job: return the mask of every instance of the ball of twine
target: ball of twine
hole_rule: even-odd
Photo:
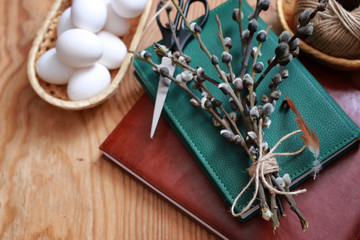
[[[339,57],[349,59],[360,59],[360,6],[359,6],[351,11],[347,11],[341,4],[334,0],[329,0],[326,11],[322,12],[318,12],[318,16],[313,19],[314,25],[314,33],[306,39],[306,43],[326,54],[330,55],[334,57]],[[319,0],[298,0],[296,3],[295,12],[296,22],[301,12],[308,8],[316,9]]]

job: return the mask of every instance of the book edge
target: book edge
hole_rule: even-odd
[[[353,146],[360,134],[360,128],[354,129],[355,125],[358,127],[347,115],[342,109],[323,87],[320,84],[316,79],[300,61],[297,58],[294,65],[301,70],[311,84],[315,86],[320,86],[321,88],[317,90],[318,94],[322,95],[336,112],[340,115],[342,119],[353,133],[353,135],[348,137],[348,139],[341,144],[338,145],[335,152],[333,151],[328,157],[321,161],[324,166],[332,162]],[[170,117],[171,109],[170,112],[166,112],[164,116],[166,117],[168,122],[181,140],[183,144],[189,151],[193,157],[200,158],[198,153],[194,150],[192,145],[184,135],[182,130],[174,122],[174,118]],[[199,166],[203,171],[205,168],[205,174],[212,183],[216,183],[213,185],[226,202],[230,202],[227,194],[230,198],[234,198],[231,193],[220,187],[219,182],[215,181],[208,168],[210,166],[205,166],[201,160]],[[291,186],[294,188],[302,182],[311,177],[312,168],[306,166],[307,171],[301,170],[302,174],[297,177],[293,182]],[[135,75],[149,96],[153,99],[156,97],[151,93],[147,84],[142,78],[142,74],[138,71],[139,69],[135,67]],[[258,206],[256,205],[240,217],[239,221],[246,221],[258,210]],[[250,5],[244,4],[245,8],[251,9]],[[216,8],[221,8],[225,4],[223,4],[212,10],[219,10]],[[267,24],[260,18],[259,18],[262,24]],[[133,66],[137,65],[137,61],[135,61]],[[272,35],[276,35],[273,31]],[[229,2],[226,2],[227,5]],[[220,182],[222,184],[221,179]]]
[[[359,130],[354,131],[353,139],[347,139],[350,140],[340,148],[335,152],[334,152],[328,157],[320,162],[325,166],[329,164],[335,160],[347,151],[354,147],[360,143],[359,138]],[[304,172],[291,183],[290,188],[293,189],[303,182],[308,179],[312,176],[312,170],[311,168]],[[260,209],[257,204],[250,209],[239,217],[239,221],[246,221]],[[209,174],[206,168],[202,164],[198,164],[201,169],[205,168],[207,171],[203,171],[209,180],[210,181],[215,182],[215,184],[211,184],[218,190],[219,194],[225,196],[222,198],[228,201],[223,191],[218,189],[217,182],[213,181],[212,177],[209,177]],[[141,76],[139,72],[135,68],[135,75],[138,79],[141,84],[146,86],[146,83]],[[188,146],[188,141],[182,141],[183,145],[188,149],[192,156],[196,155],[193,150],[191,146]],[[166,121],[172,126],[172,130],[176,131],[178,138],[180,134],[183,138],[182,134],[178,133],[178,129],[174,129],[172,121]],[[333,105],[338,103],[334,101],[330,103],[334,108],[334,112],[339,110]],[[349,119],[345,119],[342,115],[343,120],[349,125]],[[165,116],[166,118],[171,119],[171,118],[166,111]],[[153,97],[149,92],[146,88],[146,92]],[[324,94],[323,92],[319,92],[319,94]],[[332,99],[331,96],[328,97]],[[353,126],[348,126],[351,127]]]
[[[226,234],[225,233],[221,233],[221,231],[212,226],[204,220],[198,216],[179,202],[172,198],[167,194],[163,192],[160,188],[152,184],[147,180],[142,177],[134,171],[128,167],[106,152],[106,151],[103,147],[103,155],[109,159],[120,167],[148,188],[157,194],[161,197],[169,202],[174,206],[186,214],[204,227],[214,234],[222,239],[230,239],[229,237],[225,236]]]

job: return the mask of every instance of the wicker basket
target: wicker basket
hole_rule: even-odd
[[[300,48],[307,53],[313,57],[314,59],[323,64],[339,70],[360,70],[360,59],[351,59],[339,58],[328,55],[314,48],[302,41],[300,43]],[[296,25],[293,21],[293,17],[295,9],[296,0],[277,0],[277,11],[282,27],[286,30],[293,34],[295,29],[296,29]]]
[[[109,98],[114,94],[128,69],[131,61],[131,55],[133,54],[128,53],[119,69],[113,70],[110,71],[112,79],[110,86],[98,95],[86,100],[76,101],[69,100],[66,89],[67,85],[56,85],[47,83],[38,78],[36,71],[36,64],[41,55],[51,48],[55,47],[57,36],[56,30],[58,21],[62,13],[67,7],[71,6],[72,0],[55,0],[48,13],[42,25],[37,34],[29,53],[28,64],[28,75],[31,85],[37,94],[48,103],[61,108],[71,110],[78,110],[91,108],[103,102]],[[145,27],[150,11],[153,0],[148,0],[147,6],[141,16],[131,20],[130,33],[122,38],[123,41],[129,49],[134,49],[140,41],[141,34]]]

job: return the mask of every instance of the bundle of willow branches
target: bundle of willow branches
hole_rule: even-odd
[[[158,56],[170,58],[174,64],[182,69],[181,73],[174,77],[169,74],[169,70],[156,64],[152,60],[152,55],[145,50],[136,55],[137,58],[150,64],[156,72],[169,79],[190,95],[190,104],[195,107],[204,110],[211,115],[213,124],[221,128],[220,135],[226,140],[242,147],[252,161],[252,166],[248,169],[251,179],[248,185],[243,189],[235,200],[231,210],[234,216],[239,216],[250,208],[255,199],[259,199],[260,212],[265,220],[272,220],[274,232],[279,226],[279,217],[285,215],[280,197],[282,194],[289,203],[291,209],[296,213],[300,220],[302,228],[305,231],[309,223],[297,207],[292,196],[306,190],[300,190],[293,192],[288,189],[291,182],[289,174],[280,177],[276,157],[282,155],[293,155],[301,153],[306,147],[315,155],[314,168],[315,175],[321,166],[317,159],[319,151],[319,142],[315,133],[309,129],[306,123],[292,101],[287,97],[282,107],[292,108],[297,117],[296,121],[300,129],[285,136],[271,149],[265,140],[262,128],[270,126],[271,122],[270,116],[274,112],[274,107],[281,95],[281,91],[276,88],[289,74],[286,65],[299,55],[299,39],[304,39],[313,33],[312,20],[318,11],[324,11],[327,4],[326,0],[320,0],[316,9],[307,9],[300,15],[296,33],[292,37],[287,30],[280,34],[278,44],[275,48],[275,56],[268,60],[266,68],[264,63],[258,60],[259,54],[263,44],[267,38],[269,28],[258,30],[258,15],[269,8],[270,0],[257,0],[255,11],[248,16],[249,21],[247,27],[243,29],[241,5],[243,1],[239,0],[239,7],[233,10],[233,19],[238,23],[241,42],[242,57],[240,73],[237,77],[233,71],[231,63],[233,57],[230,52],[233,43],[231,39],[223,36],[220,19],[216,16],[218,27],[218,35],[223,48],[221,59],[211,54],[201,39],[201,27],[194,22],[190,24],[175,1],[171,0],[177,11],[181,14],[185,21],[185,25],[192,34],[217,72],[219,77],[215,79],[208,75],[201,66],[193,68],[190,64],[192,58],[180,52],[171,52],[165,47],[159,44],[153,45]],[[273,153],[277,146],[288,137],[301,132],[305,145],[295,153]],[[248,205],[239,213],[235,213],[234,208],[238,200],[253,181],[255,184],[255,193]],[[261,101],[257,100],[256,90],[258,86],[273,68],[279,66],[276,74],[271,78],[269,94],[261,96]],[[231,112],[227,111],[222,102],[214,97],[212,93],[206,85],[207,83],[214,84],[223,94],[228,95]],[[170,17],[171,7],[165,7],[169,21],[168,26],[173,27]],[[191,87],[201,92],[200,98],[187,86],[192,82]],[[228,67],[226,71],[221,69],[219,64],[220,60]],[[239,130],[238,124],[242,124],[245,134]],[[257,41],[257,47],[253,47],[253,41]]]

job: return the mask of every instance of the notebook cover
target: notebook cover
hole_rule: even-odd
[[[220,129],[213,126],[209,115],[203,111],[192,107],[189,103],[189,96],[180,90],[176,85],[172,84],[169,90],[163,113],[170,125],[226,202],[230,207],[239,192],[245,187],[249,180],[249,176],[246,170],[249,166],[249,160],[243,150],[239,147],[224,141],[219,134]],[[293,100],[310,127],[318,134],[320,143],[320,152],[318,160],[322,162],[324,166],[356,143],[360,133],[359,128],[343,111],[316,80],[296,58],[287,67],[290,77],[282,82],[279,87],[283,95],[278,101],[282,101],[286,95]],[[237,6],[238,1],[230,0],[211,11],[208,21],[201,34],[203,41],[211,53],[220,57],[223,50],[217,36],[217,25],[215,21],[215,14],[219,15],[223,28],[224,36],[231,36],[233,43],[233,47],[230,52],[233,56],[233,69],[238,75],[241,58],[240,53],[238,27],[231,17],[232,9]],[[313,174],[310,171],[313,166],[314,157],[307,149],[301,154],[291,157],[277,157],[280,168],[280,174],[289,173],[294,183],[294,187]],[[272,146],[284,135],[298,129],[292,112],[279,111],[280,104],[276,104],[275,112],[271,116],[272,123],[269,129],[264,130],[265,135],[264,139]],[[138,60],[134,62],[136,76],[150,97],[155,98],[158,80],[158,74],[154,73],[150,65]],[[191,66],[201,66],[206,70],[207,74],[216,78],[217,73],[200,49],[196,41],[192,41],[185,49],[185,53],[192,57]],[[266,42],[264,43],[260,60],[265,61],[274,55],[274,46],[277,46],[277,36],[271,31]],[[298,150],[303,144],[300,137],[294,136],[283,143],[277,148],[277,152],[290,152]],[[268,84],[270,78],[277,69],[276,67],[257,89],[258,96],[269,92]],[[250,188],[239,201],[236,210],[240,211],[251,198],[253,192]],[[244,17],[253,11],[246,2],[242,2]],[[214,89],[218,94],[214,96],[226,103],[228,98]],[[259,20],[259,29],[265,29],[265,23]],[[245,219],[254,213],[254,209],[245,214]],[[151,47],[147,49],[156,56]],[[211,89],[217,88],[211,85],[207,85]],[[158,138],[156,131],[153,138]],[[227,69],[223,65],[221,69]]]
[[[153,103],[147,95],[143,95],[121,122],[107,138],[100,147],[108,157],[123,169],[153,191],[158,194],[218,237],[225,239],[309,239],[355,239],[359,238],[360,220],[360,192],[359,188],[360,180],[358,176],[360,163],[360,153],[359,148],[355,148],[344,155],[335,163],[328,166],[326,170],[320,173],[319,178],[315,181],[309,179],[301,185],[309,191],[305,194],[299,195],[296,199],[297,203],[310,222],[308,230],[304,233],[301,229],[297,216],[288,209],[286,217],[280,220],[281,226],[273,236],[271,222],[265,222],[259,214],[249,221],[242,223],[232,217],[227,206],[165,120],[160,118],[156,139],[150,140],[149,135]],[[360,93],[349,86],[331,80],[339,76],[330,71],[325,78],[328,88],[354,120],[360,123],[360,112],[355,110],[360,99]]]

